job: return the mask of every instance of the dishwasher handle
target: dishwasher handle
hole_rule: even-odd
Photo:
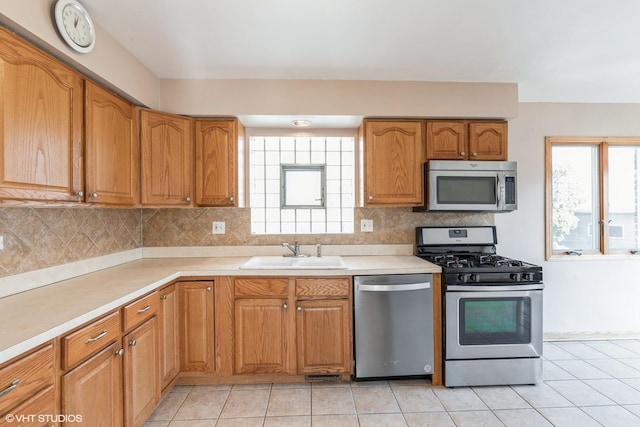
[[[419,283],[402,284],[386,285],[376,285],[358,284],[358,290],[361,291],[384,292],[412,291],[415,290],[428,289],[432,286],[430,282],[421,282]]]

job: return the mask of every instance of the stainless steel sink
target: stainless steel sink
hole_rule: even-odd
[[[308,257],[295,257],[273,256],[254,256],[238,268],[243,269],[292,269],[296,270],[305,269],[346,269],[348,268],[342,257],[338,256]]]

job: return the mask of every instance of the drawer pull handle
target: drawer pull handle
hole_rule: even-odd
[[[137,342],[135,339],[129,342],[130,347],[131,346],[136,346]]]
[[[21,380],[17,379],[13,381],[10,386],[0,392],[0,397],[2,397],[6,395],[15,389],[18,385],[20,381]]]
[[[136,310],[137,314],[141,314],[146,312],[152,308],[150,307],[152,306],[148,305],[147,306],[141,309]]]
[[[100,334],[95,337],[91,338],[88,338],[85,342],[85,344],[89,344],[99,340],[103,338],[107,335],[107,330],[103,330]]]

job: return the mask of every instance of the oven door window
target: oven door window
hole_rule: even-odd
[[[531,343],[531,299],[527,297],[506,297],[502,298],[460,298],[459,303],[459,345],[521,344]]]
[[[456,176],[437,176],[437,204],[466,204],[493,205],[497,203],[496,184],[496,176],[476,176],[472,177]]]

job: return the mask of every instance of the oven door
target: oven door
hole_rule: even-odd
[[[504,288],[497,290],[450,291],[446,291],[446,352],[445,356],[446,360],[461,359],[511,358],[524,357],[540,357],[542,353],[542,311],[543,307],[542,290],[508,290]]]

